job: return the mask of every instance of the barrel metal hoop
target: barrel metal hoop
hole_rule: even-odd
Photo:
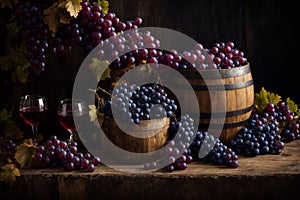
[[[253,106],[252,104],[251,106],[250,106],[246,108],[241,109],[233,111],[230,111],[225,113],[226,117],[230,117],[239,115],[244,114],[252,110]],[[211,113],[200,113],[200,118],[211,118]],[[224,113],[220,113],[222,112],[218,113],[214,113],[214,117],[224,117]]]
[[[244,120],[239,122],[235,122],[228,124],[230,123],[226,124],[226,122],[223,126],[223,129],[233,128],[241,126],[243,126],[248,122],[248,118],[247,120]],[[199,123],[199,129],[208,129],[209,125],[210,127],[210,128],[214,129],[214,127],[220,127],[220,124],[211,124],[203,123]]]
[[[209,89],[207,85],[192,85],[192,88],[197,91],[206,91],[211,90],[215,91],[226,90],[233,90],[247,87],[253,85],[253,80],[250,80],[246,82],[237,83],[233,84],[217,85],[211,85],[210,84]]]

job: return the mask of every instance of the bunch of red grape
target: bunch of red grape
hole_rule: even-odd
[[[83,169],[87,171],[92,172],[95,170],[95,166],[99,165],[101,161],[99,157],[93,156],[88,152],[79,152],[77,146],[77,142],[72,142],[57,139],[57,136],[53,135],[43,144],[38,145],[36,152],[33,157],[33,161],[36,166],[44,168],[49,167],[64,167],[64,169],[68,171],[77,170]]]
[[[229,42],[223,43],[225,42],[218,42],[220,43],[216,43],[208,50],[209,54],[213,56],[213,61],[216,65],[218,69],[228,69],[241,66],[247,64],[247,59],[242,51],[238,50],[233,42]]]
[[[15,16],[21,28],[22,38],[25,42],[29,62],[32,70],[35,74],[39,74],[45,70],[46,62],[49,55],[63,52],[71,49],[75,46],[80,46],[89,53],[92,49],[109,37],[114,36],[121,32],[132,29],[135,29],[142,24],[142,18],[137,17],[133,20],[128,20],[122,21],[112,12],[104,13],[101,6],[93,1],[82,1],[81,4],[82,8],[77,17],[71,20],[70,23],[64,25],[57,28],[57,30],[54,35],[45,23],[44,16],[44,10],[51,6],[52,2],[34,0],[33,2],[20,3],[15,12]]]

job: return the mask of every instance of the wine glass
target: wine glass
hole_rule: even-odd
[[[25,122],[27,124],[31,125],[32,129],[32,135],[33,143],[37,143],[37,137],[38,135],[37,128],[39,124],[45,121],[47,114],[48,108],[48,104],[45,97],[42,95],[31,94],[33,95],[26,95],[21,97],[20,100],[19,109],[19,113],[21,117]]]
[[[78,135],[78,130],[82,125],[84,123],[84,119],[87,113],[86,106],[84,101],[80,99],[64,99],[59,102],[58,109],[58,118],[59,122],[63,128],[65,128],[70,134],[70,140],[71,142],[79,140]],[[76,127],[75,125],[74,118],[76,118]]]

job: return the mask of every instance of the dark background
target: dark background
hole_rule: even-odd
[[[244,52],[250,64],[256,93],[263,87],[267,90],[281,95],[283,99],[290,97],[295,103],[300,103],[299,80],[298,70],[299,64],[298,40],[299,36],[296,32],[299,16],[299,11],[294,1],[280,0],[190,0],[186,1],[178,0],[166,0],[162,1],[144,0],[110,0],[110,11],[115,12],[121,20],[129,20],[139,16],[143,18],[143,27],[150,26],[167,28],[182,32],[208,48],[216,42],[233,41],[238,48]],[[20,96],[27,93],[40,93],[45,95],[48,100],[50,111],[48,124],[40,128],[47,132],[55,133],[64,131],[58,123],[56,116],[58,101],[71,96],[74,78],[83,59],[81,56],[73,56],[75,52],[67,52],[62,55],[49,58],[45,72],[39,76],[31,75],[30,80],[25,84],[11,81],[9,73],[0,70],[0,87],[1,91],[0,108],[17,109]],[[1,57],[5,52],[4,43],[6,35],[5,24],[1,24],[0,40],[1,50]],[[1,9],[1,17],[4,21],[10,17],[6,9]],[[19,124],[30,130],[18,116],[17,111],[15,113]]]

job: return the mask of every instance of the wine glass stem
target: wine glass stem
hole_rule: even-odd
[[[69,130],[70,134],[70,140],[71,142],[76,141],[77,141],[78,137],[77,135],[77,131],[73,130]]]
[[[37,143],[37,125],[32,125],[31,128],[32,126],[33,136],[32,134],[33,143]]]

